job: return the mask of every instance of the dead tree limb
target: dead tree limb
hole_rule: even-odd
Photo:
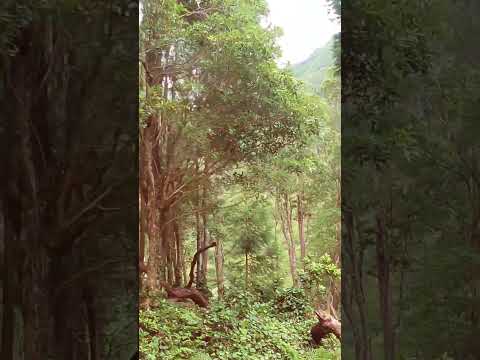
[[[207,308],[209,303],[207,297],[200,292],[200,291],[196,289],[184,288],[173,288],[168,284],[162,281],[161,284],[167,293],[167,298],[171,299],[182,300],[190,299],[197,305],[203,308]]]
[[[195,267],[199,257],[201,253],[207,250],[212,247],[216,246],[216,242],[212,242],[212,243],[204,247],[199,249],[195,254],[192,260],[191,265],[189,277],[189,281],[185,288],[189,290],[192,286],[194,281],[194,277]]]
[[[183,301],[189,299],[194,302],[198,306],[203,308],[207,308],[209,304],[208,298],[203,294],[199,290],[191,288],[194,280],[194,272],[195,266],[201,253],[207,250],[212,247],[216,246],[216,242],[212,242],[212,243],[198,250],[195,254],[192,260],[190,274],[190,278],[189,282],[185,288],[179,287],[174,288],[169,284],[165,282],[161,282],[162,287],[164,288],[167,294],[167,298],[172,299]],[[145,266],[141,263],[139,265],[139,270],[142,271]]]

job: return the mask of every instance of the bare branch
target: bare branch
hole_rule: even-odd
[[[207,250],[212,247],[216,246],[216,242],[214,242],[198,250],[195,254],[192,260],[190,272],[189,277],[190,275],[190,279],[189,282],[186,287],[187,289],[191,288],[192,285],[194,280],[194,272],[195,266],[198,260],[199,255],[203,252]]]

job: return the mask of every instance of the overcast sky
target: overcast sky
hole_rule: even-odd
[[[332,21],[327,4],[325,0],[267,0],[270,10],[270,14],[267,21],[283,29],[284,34],[279,41],[284,56],[280,59],[279,63],[283,65],[288,61],[293,64],[298,63],[306,59],[316,49],[323,46],[334,34],[340,31],[341,27],[339,23]],[[140,19],[142,16],[142,12],[140,8]]]
[[[283,64],[289,61],[293,64],[303,61],[316,49],[323,46],[334,34],[339,32],[341,28],[339,23],[332,21],[332,17],[329,13],[327,4],[325,0],[267,0],[270,8],[270,13],[269,20],[274,25],[279,26],[283,29],[284,35],[280,38],[279,43],[283,52],[283,56],[279,62]]]

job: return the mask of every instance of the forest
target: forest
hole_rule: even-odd
[[[342,31],[300,63],[280,68],[282,29],[265,24],[269,0],[143,0],[138,21],[138,0],[4,0],[0,2],[0,272],[0,358],[8,360],[83,359],[340,359],[379,360],[477,360],[480,353],[480,198],[479,93],[480,83],[478,42],[480,3],[472,0],[422,0],[413,2],[381,0],[328,1],[332,16],[342,20]]]
[[[283,30],[261,24],[269,10],[265,0],[211,0],[205,1],[143,0],[140,27],[140,113],[139,242],[140,310],[140,359],[339,359],[341,331],[340,134],[340,95],[339,40],[337,35],[320,53],[330,61],[309,59],[311,65],[300,64],[303,68],[280,68],[276,61],[281,54],[277,40]],[[308,76],[308,68],[321,71],[321,76]],[[339,18],[338,7],[331,6],[332,13]]]

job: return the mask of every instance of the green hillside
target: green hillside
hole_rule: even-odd
[[[306,84],[314,89],[319,89],[324,78],[325,78],[326,70],[335,63],[334,57],[332,49],[333,39],[331,39],[326,45],[314,51],[312,55],[304,61],[298,64],[292,66],[292,70],[295,76],[299,79],[305,81]]]

